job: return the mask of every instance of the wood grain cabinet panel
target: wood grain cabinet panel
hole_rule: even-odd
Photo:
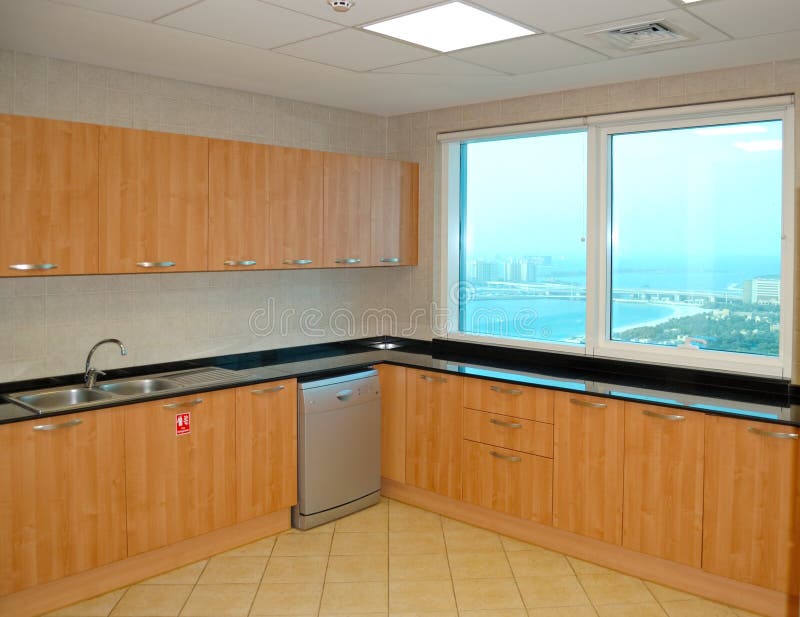
[[[0,237],[0,275],[5,276],[92,274],[98,272],[98,126],[18,116],[0,115]],[[39,266],[39,268],[21,269],[26,266]]]
[[[480,379],[464,379],[464,403],[466,407],[489,412],[553,424],[554,391],[545,389]]]
[[[124,413],[116,408],[85,413],[39,418],[34,420],[0,426],[0,564],[0,596],[124,559],[127,554],[124,461]]]
[[[292,506],[297,503],[297,393],[296,380],[292,379],[236,388],[236,472],[237,518],[239,522]]]
[[[385,364],[381,364],[377,367],[381,390],[381,476],[404,484],[405,478],[406,444],[406,371],[404,367]]]
[[[128,542],[129,555],[134,555],[236,523],[235,390],[221,390],[182,397],[132,405],[125,408],[125,448]],[[190,413],[190,433],[177,435],[177,414]]]
[[[371,159],[346,154],[324,153],[324,265],[328,267],[357,267],[370,265],[371,247],[371,213],[372,209],[371,188]]]
[[[268,267],[270,259],[269,240],[269,196],[271,147],[259,144],[233,141],[209,140],[209,225],[208,270],[264,269]]]
[[[560,392],[555,395],[554,474],[553,522],[556,527],[615,544],[622,544],[622,526],[624,421],[623,403],[617,400]]]
[[[478,411],[465,408],[463,412],[463,435],[465,439],[537,455],[549,458],[553,458],[553,425],[524,419]]]
[[[456,499],[461,499],[462,398],[462,380],[457,376],[406,368],[406,483]]]
[[[372,204],[371,265],[379,266],[404,265],[418,265],[418,211],[419,189],[419,164],[381,159],[371,159],[371,194]]]
[[[158,271],[203,271],[207,269],[208,191],[208,139],[176,134],[107,127],[100,128],[100,272],[117,273]]]
[[[701,564],[703,509],[704,431],[704,415],[687,411],[625,402],[624,504],[623,511],[623,547],[699,568]]]
[[[702,568],[709,572],[798,596],[800,589],[800,449],[799,429],[794,427],[707,415],[705,419],[705,470]]]

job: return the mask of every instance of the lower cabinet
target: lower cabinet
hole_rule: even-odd
[[[382,364],[376,367],[378,372],[381,390],[381,476],[401,483],[405,483],[406,437],[406,368],[394,365]]]
[[[126,557],[125,469],[123,440],[124,412],[118,408],[38,419],[0,426],[0,596],[104,565]]]
[[[125,449],[128,544],[128,551],[131,556],[218,529],[236,523],[236,442],[235,411],[236,395],[234,390],[221,390],[182,397],[132,405],[125,408]]]

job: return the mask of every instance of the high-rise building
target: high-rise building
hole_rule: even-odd
[[[757,277],[743,282],[743,302],[753,304],[776,304],[780,303],[780,293],[781,289],[779,277],[769,276]]]

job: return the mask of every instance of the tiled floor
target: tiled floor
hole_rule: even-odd
[[[521,542],[393,501],[384,500],[381,504],[338,521],[306,532],[290,531],[190,565],[133,586],[51,613],[47,617],[212,617],[283,616],[438,617],[744,617],[753,615]]]

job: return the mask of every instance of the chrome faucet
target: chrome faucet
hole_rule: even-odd
[[[104,372],[91,366],[91,362],[93,354],[97,348],[106,343],[112,343],[118,345],[122,356],[127,356],[127,350],[122,342],[115,338],[110,338],[108,339],[104,339],[95,344],[90,350],[87,356],[85,368],[84,381],[87,388],[91,389],[95,386],[98,375],[105,375]]]

